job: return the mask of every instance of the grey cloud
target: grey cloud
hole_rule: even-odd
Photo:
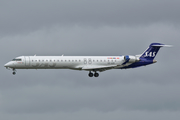
[[[180,107],[179,103],[180,97],[176,93],[177,90],[179,90],[179,85],[174,84],[161,86],[161,85],[139,83],[137,82],[132,84],[122,84],[107,86],[90,87],[86,86],[86,87],[80,86],[82,87],[76,87],[70,86],[72,87],[65,86],[65,87],[58,85],[53,87],[41,85],[32,87],[18,88],[13,91],[9,90],[3,96],[8,100],[1,102],[3,103],[1,106],[6,112],[19,114],[20,113],[49,113],[62,111],[63,112],[75,112],[84,109],[90,109],[99,111],[104,112],[108,112],[115,111],[119,109],[126,110],[137,110],[158,111],[162,111],[166,110],[175,111],[180,111]],[[13,102],[12,100],[13,97]]]
[[[127,119],[132,119],[137,120],[146,118],[146,120],[150,120],[154,119],[155,120],[171,118],[172,120],[176,120],[180,117],[179,112],[180,111],[175,112],[167,111],[158,111],[154,112],[144,111],[129,111],[117,110],[113,112],[109,112],[105,113],[92,110],[83,109],[83,110],[76,112],[74,112],[70,114],[66,112],[60,112],[49,114],[25,114],[21,115],[13,114],[12,115],[6,114],[0,114],[0,117],[3,116],[10,120],[13,119],[24,119],[28,120],[37,119],[46,119],[48,120],[53,118],[53,120],[57,120],[62,119],[70,120],[75,119],[82,120],[86,119],[87,120],[91,120],[93,115],[93,118],[97,120],[101,119],[105,120],[114,119],[112,120]]]
[[[33,1],[25,1],[19,0],[17,1],[3,1],[1,5],[0,12],[1,16],[0,31],[1,34],[16,33],[37,30],[46,27],[50,27],[54,25],[58,24],[62,26],[76,25],[91,26],[102,26],[107,25],[111,26],[134,25],[144,25],[161,22],[167,22],[171,23],[175,25],[179,25],[179,6],[180,2],[176,0],[150,0],[152,1],[146,0],[136,0],[138,1],[130,0],[123,0],[119,1],[115,0],[107,1],[96,0],[87,1],[81,0],[73,1],[49,1],[45,0],[43,1],[39,0]]]
[[[1,57],[0,78],[0,119],[14,120],[27,119],[41,119],[45,120],[54,119],[76,119],[80,120],[89,119],[107,120],[112,119],[142,119],[146,118],[150,120],[155,119],[161,119],[165,120],[170,118],[173,120],[179,119],[180,103],[179,90],[179,58],[180,33],[179,20],[179,1],[172,0],[144,1],[139,0],[135,1],[130,0],[112,1],[101,0],[91,1],[42,1],[38,0],[34,2],[32,1],[19,0],[17,1],[1,1],[0,8],[0,53]],[[140,54],[153,42],[158,42],[166,44],[172,44],[174,48],[162,48],[156,57],[157,63],[149,66],[134,69],[124,70],[111,70],[100,73],[100,78],[89,78],[86,71],[60,70],[18,70],[16,77],[11,75],[11,71],[5,69],[3,65],[15,57],[23,55],[63,55],[94,55],[98,56],[105,55],[133,55]]]
[[[179,98],[178,94],[179,88],[179,81],[178,62],[179,56],[174,57],[174,55],[179,49],[179,29],[177,29],[167,25],[156,25],[158,24],[146,27],[104,27],[100,28],[74,27],[62,28],[57,26],[48,30],[44,29],[27,34],[4,37],[1,39],[0,54],[3,56],[1,60],[2,65],[10,60],[14,57],[22,55],[31,55],[35,54],[42,55],[59,55],[63,54],[68,55],[101,55],[138,54],[144,51],[153,40],[160,42],[174,45],[174,48],[162,48],[159,52],[157,57],[158,63],[153,65],[141,68],[126,70],[113,70],[100,73],[100,78],[89,79],[86,72],[67,70],[18,70],[17,76],[12,76],[11,72],[2,67],[0,68],[2,75],[0,80],[1,100],[0,114],[5,114],[13,117],[16,114],[22,116],[34,115],[46,119],[43,114],[47,114],[49,115],[57,113],[70,115],[75,113],[84,109],[88,109],[96,112],[99,117],[103,114],[120,110],[124,112],[131,111],[150,111],[145,114],[151,115],[151,112],[157,111],[161,113],[163,111],[170,111],[168,116],[171,116],[171,113],[176,115],[180,108],[179,103]],[[115,114],[117,118],[121,117]],[[89,118],[95,118],[94,116]]]

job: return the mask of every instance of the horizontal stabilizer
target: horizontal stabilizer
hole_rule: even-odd
[[[151,46],[158,47],[174,47],[171,45],[153,45]]]

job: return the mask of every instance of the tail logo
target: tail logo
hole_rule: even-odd
[[[150,53],[146,52],[145,53],[144,57],[155,57],[156,56],[156,52],[148,52]]]

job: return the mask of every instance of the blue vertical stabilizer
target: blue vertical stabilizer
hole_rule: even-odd
[[[144,51],[140,57],[140,59],[153,60],[156,56],[158,52],[161,47],[166,46],[166,45],[159,43],[154,43],[150,44],[150,45],[145,52]]]

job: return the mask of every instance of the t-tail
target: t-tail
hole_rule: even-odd
[[[133,58],[132,56],[124,56],[124,58],[125,62],[121,65],[125,65],[120,69],[134,68],[148,65],[158,62],[155,60],[154,59],[156,56],[161,47],[171,47],[171,45],[166,45],[159,43],[153,43],[151,44],[150,44],[148,48],[140,55],[136,55],[134,59]],[[131,60],[132,64],[127,65],[128,62],[129,64]],[[132,60],[135,60],[133,63]]]
[[[159,43],[154,43],[150,44],[151,45],[147,48],[148,49],[144,51],[146,52],[143,52],[140,56],[141,61],[142,59],[147,60],[154,60],[154,59],[156,56],[158,52],[161,47],[171,47],[171,45],[166,45]],[[155,60],[154,62],[156,62]]]

